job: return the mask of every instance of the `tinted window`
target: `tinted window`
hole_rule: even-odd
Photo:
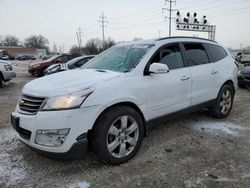
[[[179,48],[178,45],[173,45],[165,47],[159,49],[156,53],[151,61],[151,63],[156,63],[154,62],[165,64],[169,67],[170,70],[180,68],[184,67],[183,66],[183,61],[181,53]]]
[[[206,52],[203,46],[199,43],[185,43],[184,46],[186,51],[187,59],[188,66],[191,66],[204,64],[209,63],[209,60]]]
[[[213,62],[219,61],[220,60],[227,56],[227,54],[225,50],[221,47],[216,45],[210,44],[205,44],[205,46],[209,53],[211,57]]]
[[[91,59],[88,58],[84,58],[86,59],[82,59],[82,60],[77,62],[76,65],[78,67],[80,67],[86,63]]]

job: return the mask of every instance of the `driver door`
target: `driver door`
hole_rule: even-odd
[[[152,119],[166,115],[189,107],[191,102],[191,89],[192,79],[190,71],[188,68],[184,67],[183,59],[179,45],[180,44],[169,44],[171,45],[164,46],[157,50],[151,59],[149,64],[156,63],[161,63],[166,64],[169,68],[169,72],[164,74],[152,74],[145,76],[147,87],[146,92],[148,101],[147,101],[149,119]],[[146,66],[149,67],[149,65]]]

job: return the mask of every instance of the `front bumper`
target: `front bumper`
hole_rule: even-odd
[[[88,140],[86,139],[82,140],[80,140],[73,144],[73,145],[70,149],[70,150],[64,153],[57,153],[49,152],[32,147],[28,145],[31,149],[44,156],[48,158],[59,160],[68,160],[77,159],[81,159],[87,156],[88,146]]]
[[[2,72],[3,76],[5,82],[9,81],[16,77],[16,75],[14,71],[4,71]]]
[[[87,152],[87,148],[88,142],[87,137],[87,133],[92,127],[98,115],[99,110],[99,106],[94,106],[90,107],[69,110],[47,111],[38,111],[36,115],[29,115],[23,114],[18,111],[18,106],[16,111],[11,114],[14,117],[18,118],[19,120],[18,124],[20,129],[17,130],[18,137],[21,141],[40,153],[50,157],[59,158],[61,157],[67,160],[68,156],[73,156],[70,158],[74,158],[77,156],[85,156]],[[64,142],[61,146],[56,147],[52,147],[40,145],[35,142],[37,130],[62,129],[66,128],[71,128]],[[79,138],[82,134],[86,135],[80,139]]]

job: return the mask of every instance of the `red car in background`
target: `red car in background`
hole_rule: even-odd
[[[49,67],[50,65],[55,64],[61,63],[65,63],[70,60],[76,57],[80,56],[80,54],[61,54],[59,55],[55,55],[48,59],[40,62],[33,63],[29,66],[28,71],[28,72],[34,76],[43,76],[44,74],[45,69]]]

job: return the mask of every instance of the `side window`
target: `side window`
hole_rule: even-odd
[[[197,43],[184,43],[184,45],[186,52],[187,58],[187,62],[188,66],[192,66],[204,64],[209,63],[208,55],[207,55],[206,51],[202,45],[203,44]]]
[[[209,54],[211,57],[213,62],[214,62],[218,61],[222,59],[228,55],[225,50],[221,47],[216,45],[210,44],[204,44],[209,53]]]
[[[76,65],[78,67],[80,67],[87,62],[88,62],[88,60],[90,59],[87,58],[83,59],[77,62]]]
[[[178,45],[176,44],[177,45],[172,45],[165,47],[159,49],[153,57],[151,61],[151,63],[156,63],[154,62],[165,64],[169,67],[170,70],[175,69],[182,68],[183,66],[183,61],[180,49]]]

